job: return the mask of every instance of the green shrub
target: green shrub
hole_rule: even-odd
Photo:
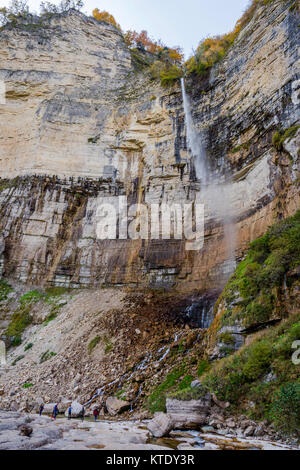
[[[0,280],[0,301],[1,301],[7,300],[7,297],[9,293],[13,291],[13,288],[4,280]]]
[[[16,347],[21,345],[22,344],[22,340],[21,336],[16,336],[12,338],[11,341],[11,346]]]
[[[234,409],[249,415],[254,419],[271,419],[278,427],[282,419],[282,430],[287,430],[287,422],[284,422],[283,416],[286,408],[287,421],[291,422],[291,428],[295,429],[295,421],[293,411],[298,414],[300,409],[293,405],[299,392],[299,388],[290,385],[286,391],[285,384],[298,384],[300,379],[299,372],[299,366],[293,364],[292,359],[293,350],[292,345],[295,340],[300,339],[300,314],[296,314],[275,327],[270,328],[256,338],[252,344],[245,346],[239,351],[215,363],[211,369],[202,376],[201,381],[203,387],[214,393],[222,400],[229,401]],[[255,405],[251,411],[242,405],[248,401],[252,401]],[[265,378],[269,373],[273,373],[271,381],[266,381]],[[292,405],[288,409],[288,395]],[[194,398],[196,392],[192,391],[193,396]]]
[[[246,327],[258,323],[262,323],[268,321],[272,316],[278,301],[276,294],[276,290],[282,286],[286,274],[300,264],[300,210],[294,216],[281,221],[269,228],[266,234],[255,241],[251,245],[247,256],[239,265],[234,274],[223,291],[222,297],[228,306],[226,311],[221,320],[221,326],[232,325],[235,321],[239,321]],[[238,304],[233,307],[230,305],[239,295],[242,299]]]
[[[161,81],[161,85],[164,87],[168,87],[172,85],[181,78],[183,77],[183,74],[182,70],[178,67],[174,65],[165,68],[161,73],[160,77]]]
[[[12,363],[12,366],[15,366],[17,363],[18,362],[24,358],[25,356],[23,355],[18,356]]]
[[[279,151],[283,151],[283,145],[285,141],[294,137],[300,127],[299,125],[285,129],[281,130],[275,132],[272,139],[272,143],[275,148]]]
[[[33,343],[29,343],[25,346],[24,351],[27,351],[33,347]]]
[[[275,395],[271,405],[270,412],[270,416],[275,425],[278,429],[288,433],[292,433],[296,432],[299,436],[300,432],[300,383],[289,383],[282,385]]]
[[[32,322],[32,317],[30,314],[30,307],[25,307],[27,308],[19,308],[12,316],[11,320],[7,329],[5,333],[12,341],[12,342],[16,341],[16,338],[21,338],[22,334],[26,327],[30,325]]]
[[[205,360],[200,360],[198,364],[198,377],[200,378],[210,367],[210,366],[209,362]]]
[[[107,354],[113,349],[113,345],[109,339],[105,334],[104,336],[105,350],[105,354]]]
[[[181,366],[174,368],[171,373],[168,374],[163,382],[154,389],[149,397],[147,405],[149,410],[153,413],[160,411],[165,411],[166,407],[166,398],[167,394],[171,392],[174,387],[185,372],[186,368],[185,364]]]
[[[172,85],[183,77],[183,72],[181,68],[175,65],[169,64],[159,60],[156,60],[151,66],[149,70],[150,74],[152,80],[159,79],[163,87],[167,87]]]
[[[25,389],[33,387],[35,385],[32,383],[24,383],[22,386],[22,388],[26,388]]]
[[[88,346],[88,351],[90,355],[92,352],[100,341],[101,341],[101,338],[98,336],[95,337],[95,338],[91,340]]]
[[[271,355],[272,347],[268,342],[260,341],[249,348],[247,361],[242,368],[242,374],[244,375],[246,380],[254,380],[260,377],[267,371],[270,364]]]
[[[49,360],[57,355],[55,352],[51,352],[48,350],[46,351],[41,355],[40,360],[40,364],[41,364]]]
[[[23,295],[20,299],[20,303],[24,305],[24,304],[28,304],[37,302],[43,299],[44,295],[42,292],[35,290],[33,290]]]
[[[207,388],[202,386],[201,387],[197,387],[191,388],[190,386],[183,389],[170,393],[169,397],[179,400],[185,401],[198,400],[202,398],[207,394],[208,390]]]
[[[220,341],[225,344],[229,345],[233,345],[235,344],[235,340],[233,334],[229,331],[225,331],[227,332],[220,333],[218,336],[218,341]]]

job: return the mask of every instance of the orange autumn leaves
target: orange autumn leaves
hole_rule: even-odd
[[[171,48],[167,48],[160,40],[158,41],[153,40],[148,34],[148,32],[144,30],[139,33],[133,30],[133,31],[130,30],[124,33],[124,38],[127,46],[131,48],[142,47],[148,52],[155,54],[159,54],[169,59],[173,63],[181,63],[183,59],[183,55],[182,50],[178,47]],[[121,30],[120,25],[116,21],[113,15],[105,11],[101,11],[97,8],[93,10],[93,14],[94,18],[98,21],[104,21],[111,24]]]
[[[113,15],[112,15],[106,11],[99,11],[99,9],[97,8],[95,8],[92,13],[93,13],[93,17],[98,21],[103,21],[111,24],[120,30],[121,30],[121,28],[119,24],[116,21]]]

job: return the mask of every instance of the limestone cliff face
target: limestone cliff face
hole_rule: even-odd
[[[204,248],[198,252],[186,252],[184,240],[96,240],[97,208],[103,197],[125,195],[130,202],[185,202],[196,200],[206,203],[203,188],[195,181],[193,167],[186,147],[185,126],[181,92],[179,84],[167,90],[150,80],[147,70],[138,72],[120,33],[113,27],[72,11],[65,15],[55,16],[43,25],[20,25],[16,28],[6,27],[0,34],[0,78],[6,84],[6,105],[0,105],[0,169],[2,178],[0,198],[1,227],[2,237],[0,245],[1,267],[4,274],[30,283],[46,283],[74,287],[107,284],[150,285],[176,285],[186,290],[221,287],[232,270],[225,240],[223,223],[207,209]],[[260,235],[275,218],[293,213],[299,205],[299,149],[300,131],[284,143],[285,152],[278,152],[272,145],[272,137],[276,129],[288,128],[300,123],[299,12],[290,10],[288,3],[279,1],[258,10],[255,17],[243,31],[225,60],[212,70],[209,77],[188,79],[188,90],[191,95],[194,121],[201,130],[216,182],[225,181],[224,188],[236,220],[236,234],[235,255],[240,257],[250,241]]]

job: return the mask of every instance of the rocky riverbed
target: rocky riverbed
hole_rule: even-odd
[[[233,450],[297,450],[297,448],[269,441],[264,441],[254,438],[240,438],[212,433],[206,433],[195,431],[172,431],[168,438],[153,439],[148,430],[146,421],[100,421],[96,423],[89,420],[68,420],[64,418],[58,418],[55,422],[48,416],[39,416],[35,414],[25,414],[17,412],[0,411],[0,450],[140,450]]]

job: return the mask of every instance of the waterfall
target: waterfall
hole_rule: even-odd
[[[206,154],[203,146],[200,132],[195,128],[192,116],[190,100],[186,92],[184,78],[181,78],[181,85],[184,108],[185,119],[186,127],[186,136],[188,149],[192,156],[196,173],[197,179],[201,181],[203,184],[207,184],[209,173],[207,170]]]
[[[236,246],[235,228],[233,220],[232,205],[231,183],[225,182],[218,177],[217,172],[212,171],[208,160],[206,150],[203,144],[203,131],[200,131],[196,128],[193,120],[191,103],[186,91],[184,78],[181,78],[181,87],[184,110],[186,131],[187,148],[193,161],[197,179],[201,182],[200,194],[197,195],[197,200],[205,205],[205,215],[207,219],[212,219],[219,220],[224,228],[224,237],[227,253],[227,258],[224,267],[224,271],[228,273],[228,277],[232,274],[236,266],[235,259],[235,244]]]

